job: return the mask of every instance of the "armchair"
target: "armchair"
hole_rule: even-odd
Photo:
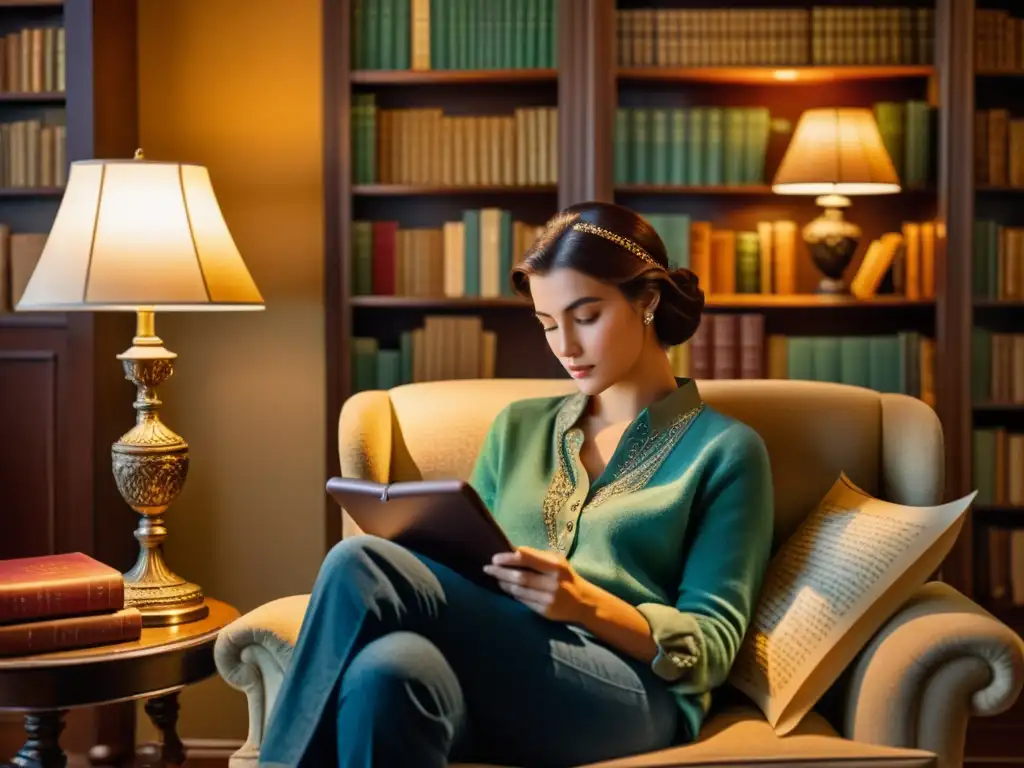
[[[842,674],[828,697],[835,706],[812,712],[792,735],[778,738],[755,707],[739,704],[714,709],[696,743],[600,764],[602,768],[704,765],[837,765],[962,766],[967,719],[998,714],[1012,706],[1024,684],[1024,642],[1006,626],[947,584],[930,582],[902,607]],[[838,384],[796,381],[702,381],[700,391],[710,406],[747,423],[762,435],[770,454],[775,486],[775,546],[786,539],[832,485],[841,470],[863,489],[898,503],[924,505],[937,504],[943,488],[943,444],[940,423],[932,410],[917,399]],[[338,423],[342,474],[381,482],[468,476],[489,424],[501,408],[511,400],[570,392],[574,385],[568,380],[465,380],[412,384],[385,391],[362,392],[347,400]],[[232,768],[255,768],[263,731],[301,625],[307,598],[306,594],[274,600],[248,613],[221,632],[214,656],[221,677],[248,697],[250,725],[247,742],[231,759]],[[344,537],[360,532],[351,519],[342,512]]]

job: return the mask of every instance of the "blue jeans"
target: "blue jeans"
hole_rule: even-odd
[[[335,764],[344,768],[441,768],[450,762],[476,761],[518,766],[571,766],[665,747],[677,741],[680,717],[673,696],[648,665],[614,651],[573,627],[545,619],[511,598],[484,587],[442,565],[391,542],[369,535],[342,540],[327,556],[318,575],[291,662],[269,720],[260,755],[260,766],[321,766]]]

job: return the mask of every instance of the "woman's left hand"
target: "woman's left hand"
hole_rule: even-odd
[[[519,547],[515,552],[499,553],[493,556],[491,565],[484,566],[484,571],[496,579],[501,589],[536,612],[551,620],[572,623],[580,622],[588,606],[587,595],[590,584],[577,574],[564,556],[556,552],[539,550],[528,547]]]

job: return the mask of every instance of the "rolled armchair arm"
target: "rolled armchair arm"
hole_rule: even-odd
[[[1008,627],[965,596],[942,582],[931,582],[923,586],[877,634],[853,664],[845,697],[844,735],[857,741],[928,750],[938,755],[941,768],[958,768],[962,765],[968,717],[997,715],[1012,706],[1024,685],[1024,641]]]
[[[245,693],[248,705],[249,730],[245,744],[229,761],[232,768],[256,765],[266,722],[274,703],[298,636],[310,595],[297,595],[278,599],[262,605],[231,623],[219,633],[214,650],[215,663],[220,676],[231,686]]]

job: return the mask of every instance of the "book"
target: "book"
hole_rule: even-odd
[[[825,497],[775,555],[768,568],[755,613],[730,674],[729,682],[756,703],[779,736],[792,731],[878,630],[934,573],[957,539],[966,512],[978,491],[940,506],[920,507],[895,504],[872,497],[842,474]]]
[[[113,568],[79,552],[0,560],[0,624],[118,611],[124,608],[124,587],[122,574]]]
[[[0,625],[0,656],[23,656],[103,645],[108,645],[137,640],[141,637],[142,619],[140,611],[135,608],[125,608],[118,611],[39,620],[14,624]]]

